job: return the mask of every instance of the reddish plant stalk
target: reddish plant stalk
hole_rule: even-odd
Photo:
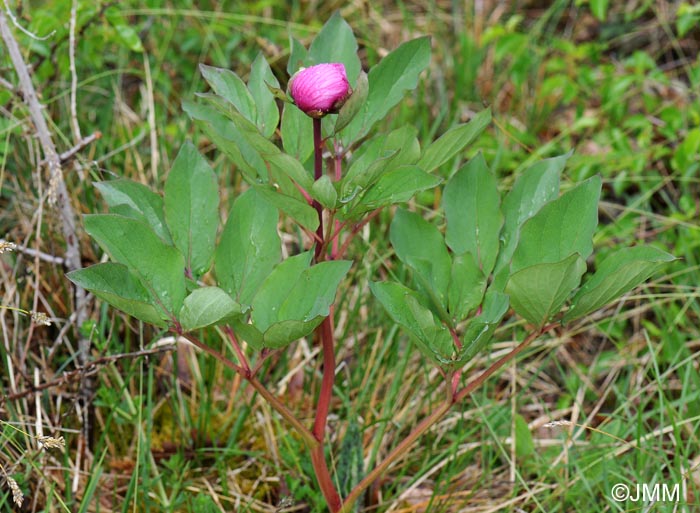
[[[334,309],[331,305],[328,317],[325,318],[317,332],[320,338],[323,356],[323,373],[316,411],[314,426],[312,431],[316,444],[310,447],[312,464],[320,488],[331,512],[336,513],[342,506],[342,500],[334,484],[325,458],[324,447],[325,434],[335,378],[335,347],[333,323]],[[323,143],[321,131],[321,119],[313,118],[314,147],[314,175],[316,181],[323,176]],[[318,201],[314,200],[313,205],[318,214],[319,224],[316,234],[315,261],[318,262],[324,259],[324,250],[328,242],[325,237],[323,225],[323,209]]]
[[[226,326],[224,330],[230,342],[233,347],[240,364],[247,375],[252,375],[251,369],[248,361],[233,331],[230,326]]]
[[[317,180],[321,178],[323,174],[323,162],[322,157],[323,147],[323,143],[321,131],[321,118],[313,118],[313,125],[314,149],[314,179]],[[315,250],[315,257],[316,261],[320,261],[325,243],[324,239],[323,220],[323,206],[314,198],[312,206],[316,209],[319,221],[319,225],[316,231],[317,239]]]

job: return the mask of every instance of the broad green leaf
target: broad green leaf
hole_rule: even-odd
[[[189,141],[182,147],[173,164],[165,183],[164,207],[166,220],[175,245],[185,257],[186,265],[196,279],[210,268],[219,220],[218,213],[219,197],[216,176],[207,162]]]
[[[117,214],[144,221],[168,244],[173,243],[167,227],[163,210],[163,199],[144,185],[127,179],[118,179],[95,183],[95,187],[99,190],[110,209],[111,213]]]
[[[323,206],[329,209],[335,209],[337,198],[337,193],[331,180],[328,175],[323,175],[322,177],[314,182],[311,188],[311,196],[315,199]]]
[[[141,221],[113,214],[84,215],[85,230],[109,255],[114,262],[126,265],[166,312],[174,316],[179,310],[185,295],[185,263],[183,257],[178,250],[162,241],[148,225]]]
[[[242,305],[250,305],[255,294],[264,280],[281,259],[281,241],[277,231],[278,215],[277,209],[259,195],[255,189],[250,189],[235,199],[215,253],[215,269],[218,284]]]
[[[491,113],[490,109],[485,109],[479,113],[472,119],[468,123],[459,125],[450,129],[437,140],[427,147],[417,165],[426,171],[431,172],[446,163],[476,139],[491,122]]]
[[[308,52],[304,45],[295,38],[290,35],[289,40],[290,54],[287,66],[287,72],[290,77],[306,64]]]
[[[131,273],[125,265],[109,262],[95,265],[67,273],[67,276],[70,280],[116,308],[140,320],[162,327],[166,325],[163,319],[164,315],[159,309],[154,306],[154,299],[136,277]]]
[[[425,356],[438,363],[444,363],[450,360],[454,350],[449,332],[436,321],[431,311],[422,305],[420,303],[416,292],[400,284],[391,282],[372,282],[370,286],[371,291],[394,321],[409,333],[417,344],[418,348]]]
[[[343,63],[345,67],[347,76],[350,83],[354,83],[361,69],[361,65],[357,50],[358,46],[355,37],[351,28],[337,10],[326,23],[311,43],[306,59],[307,65],[326,63]]]
[[[352,93],[345,103],[341,108],[339,112],[333,129],[333,133],[337,133],[341,131],[350,123],[361,110],[367,100],[369,89],[368,79],[366,73],[361,72],[353,89]]]
[[[307,191],[313,184],[313,177],[303,166],[298,160],[289,154],[279,152],[262,155],[266,162],[270,167],[272,175],[275,172],[279,172],[293,180]]]
[[[461,338],[463,346],[455,363],[463,364],[470,360],[486,346],[493,336],[503,317],[508,310],[509,304],[509,297],[505,294],[492,290],[488,290],[483,298],[481,314],[469,322],[464,334]]]
[[[508,276],[508,268],[517,245],[520,229],[523,223],[537,213],[541,207],[558,196],[560,175],[571,153],[538,162],[527,169],[519,176],[509,193],[505,196],[502,206],[504,221],[501,237],[502,245],[497,260],[495,278],[496,287],[502,290],[505,286]]]
[[[257,350],[262,350],[265,346],[263,335],[253,324],[249,323],[247,319],[243,318],[234,318],[230,324],[238,339],[244,341]]]
[[[277,191],[271,186],[260,185],[255,187],[258,193],[266,200],[289,216],[301,225],[311,231],[315,231],[319,224],[318,214],[314,208],[308,204],[296,198]]]
[[[280,305],[297,284],[302,273],[309,267],[313,253],[308,251],[288,258],[275,267],[264,280],[252,302],[252,320],[256,327],[263,333],[273,324],[279,320],[279,313]]]
[[[448,294],[448,308],[453,324],[457,324],[463,320],[474,310],[480,305],[484,295],[487,280],[473,256],[469,252],[461,255],[453,255],[453,259]]]
[[[231,70],[214,67],[203,64],[200,64],[200,69],[203,76],[214,92],[226,100],[236,108],[240,114],[253,123],[256,123],[257,112],[255,100],[246,86],[242,79]]]
[[[281,134],[284,151],[294,157],[301,162],[306,162],[313,152],[314,147],[313,138],[313,129],[312,120],[296,106],[287,102],[283,107],[281,126]]]
[[[368,75],[369,89],[368,97],[364,107],[349,125],[342,131],[343,143],[347,148],[355,141],[364,136],[376,122],[384,118],[389,110],[402,100],[406,92],[416,87],[420,73],[428,66],[430,58],[430,37],[423,37],[404,43],[385,57],[371,69]]]
[[[608,256],[600,265],[595,273],[584,284],[572,299],[572,306],[563,317],[563,321],[567,322],[584,316],[608,304],[642,283],[668,263],[675,260],[674,256],[651,246],[638,246],[629,248],[622,248]]]
[[[557,314],[568,297],[579,285],[583,274],[586,270],[586,264],[579,254],[575,253],[559,262],[538,264],[524,268],[512,274],[505,289],[510,298],[511,305],[516,312],[538,328],[547,323],[553,315]]]
[[[499,248],[499,235],[503,220],[499,207],[500,198],[495,177],[490,171],[481,153],[479,153],[455,173],[445,186],[442,204],[445,211],[447,226],[445,240],[447,244],[456,254],[471,253],[477,260],[484,274],[489,275],[494,266]]]
[[[268,85],[279,89],[279,83],[272,72],[268,63],[264,56],[260,53],[253,62],[248,83],[248,88],[256,107],[256,114],[255,122],[260,132],[264,137],[269,138],[273,135],[277,127],[279,120],[279,112],[275,98],[268,87]]]
[[[252,304],[252,320],[256,328],[264,334],[264,344],[269,347],[282,347],[303,336],[307,335],[328,316],[336,295],[338,286],[351,266],[351,261],[338,261],[322,262],[310,267],[311,251],[286,259],[273,270],[263,283]]]
[[[394,130],[387,135],[383,134],[375,137],[357,151],[348,170],[343,177],[340,184],[341,202],[348,203],[354,199],[360,192],[366,190],[380,178],[387,169],[414,164],[420,154],[420,147],[416,135],[416,128],[408,125]]]
[[[452,262],[442,236],[436,227],[426,221],[418,214],[401,209],[397,211],[390,227],[390,240],[399,259],[411,268],[425,280],[425,284],[436,299],[439,306],[444,310],[447,306],[448,287],[450,280]]]
[[[267,328],[263,335],[262,347],[274,348],[272,349],[282,348],[297,340],[310,334],[323,322],[323,317],[317,317],[310,321],[290,320],[285,320],[276,322]]]
[[[295,285],[280,305],[278,316],[278,320],[301,320],[305,322],[329,316],[329,307],[334,303],[338,286],[349,270],[352,265],[351,261],[338,260],[318,263],[302,272]]]
[[[598,202],[601,188],[601,178],[596,176],[581,183],[558,198],[546,204],[532,217],[524,223],[520,231],[519,242],[514,253],[511,266],[511,274],[523,268],[542,263],[552,263],[559,262],[576,252],[585,260],[592,252],[592,237],[597,225]]]
[[[185,298],[179,314],[179,320],[184,331],[191,331],[220,323],[229,321],[241,313],[241,306],[235,301],[223,290],[217,287],[203,287],[194,290]]]
[[[436,318],[431,310],[423,306],[417,297],[411,296],[406,296],[406,305],[410,314],[415,320],[419,330],[418,335],[420,339],[424,341],[436,361],[441,364],[451,364],[455,355],[455,347],[449,330]]]
[[[418,192],[436,187],[441,181],[441,179],[427,173],[417,166],[411,165],[404,165],[382,174],[375,184],[364,194],[358,206],[361,212],[375,209],[384,206],[408,201]],[[358,214],[357,206],[353,213]]]
[[[254,182],[260,177],[266,181],[267,173],[265,163],[256,150],[248,141],[244,132],[236,124],[212,107],[185,101],[182,108],[192,119],[196,121],[216,146],[218,150],[224,152],[249,182]]]

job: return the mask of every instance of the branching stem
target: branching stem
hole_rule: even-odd
[[[366,489],[372,485],[388,467],[405,454],[413,443],[424,434],[448,412],[453,405],[463,400],[480,386],[491,376],[518,355],[536,339],[555,328],[558,325],[553,323],[542,328],[533,333],[511,351],[492,364],[476,378],[455,394],[448,394],[448,398],[434,411],[420,422],[408,436],[404,439],[391,451],[387,457],[362,479],[346,498],[337,513],[351,513],[354,504],[362,495]],[[452,383],[446,383],[446,386],[450,387]]]

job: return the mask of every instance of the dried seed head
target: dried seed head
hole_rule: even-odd
[[[9,242],[4,240],[0,240],[0,254],[2,254],[6,252],[10,252],[15,250],[16,248],[17,247],[15,243]]]
[[[563,426],[570,426],[572,423],[570,421],[562,420],[555,420],[557,421],[552,421],[547,423],[542,426],[548,428]]]
[[[9,488],[11,489],[13,498],[13,502],[19,507],[21,507],[24,499],[24,495],[18,485],[16,481],[10,476],[6,476]]]
[[[44,312],[31,312],[31,318],[34,323],[38,325],[49,326],[51,326],[51,321]]]
[[[65,447],[65,440],[63,436],[57,438],[49,436],[39,436],[38,440],[42,448],[47,449],[55,448],[63,450]]]

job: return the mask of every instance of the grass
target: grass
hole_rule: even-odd
[[[306,45],[335,7],[340,9],[357,34],[365,66],[412,36],[433,35],[433,61],[414,96],[388,116],[387,127],[417,126],[420,141],[427,142],[488,104],[494,109],[495,123],[462,160],[481,150],[506,189],[528,163],[575,149],[564,179],[577,181],[599,172],[605,181],[596,246],[599,259],[613,243],[652,242],[681,258],[661,276],[603,312],[542,339],[444,419],[368,492],[363,511],[402,512],[513,511],[554,512],[628,511],[644,504],[610,500],[614,483],[680,483],[690,505],[656,502],[650,511],[695,510],[700,486],[699,268],[698,179],[700,65],[696,29],[680,37],[674,16],[677,2],[611,4],[604,21],[597,20],[587,6],[559,0],[543,8],[539,2],[479,3],[465,8],[457,2],[330,4],[313,13],[308,3],[249,3],[244,16],[232,3],[120,3],[107,13],[79,2],[78,119],[84,136],[100,130],[102,138],[84,149],[65,173],[74,208],[84,214],[104,209],[91,182],[115,176],[130,177],[159,190],[173,157],[186,137],[198,142],[218,173],[224,206],[241,186],[230,165],[188,121],[179,104],[205,88],[196,67],[201,62],[232,68],[243,76],[260,50],[283,81],[289,30]],[[13,511],[12,492],[3,474],[13,477],[26,497],[22,511],[213,511],[272,512],[288,498],[287,511],[324,511],[302,443],[259,397],[216,361],[186,348],[139,357],[128,356],[168,336],[96,303],[90,313],[93,356],[123,355],[96,366],[96,437],[91,451],[80,434],[80,373],[36,392],[35,385],[57,380],[77,367],[76,340],[71,324],[71,295],[62,266],[16,252],[0,256],[1,305],[48,312],[54,326],[38,328],[14,310],[1,311],[0,511]],[[439,374],[427,366],[372,298],[367,283],[381,274],[404,274],[386,241],[391,212],[384,212],[357,241],[353,255],[365,255],[341,301],[349,316],[337,320],[339,369],[330,424],[330,461],[338,465],[350,418],[358,423],[365,465],[381,457],[442,399]],[[33,162],[38,151],[22,100],[0,88],[0,232],[8,240],[60,257],[64,246],[55,212],[40,206],[40,186]],[[16,32],[45,104],[60,152],[71,147],[67,22],[71,1],[16,6],[18,21],[39,36],[58,31],[46,41],[33,40]],[[311,399],[321,383],[313,346],[302,340],[264,368],[264,380],[301,418],[313,418]],[[524,326],[514,319],[499,331],[497,343],[467,366],[467,377],[492,362],[523,338]],[[35,441],[38,423],[46,434],[66,437],[66,451],[40,450]],[[421,195],[414,206],[432,217],[438,197]],[[86,237],[81,242],[84,263],[98,261],[101,256]],[[439,170],[446,178],[458,167],[458,161]],[[134,52],[134,34],[141,40],[145,52]],[[215,333],[206,340],[215,347],[223,345]]]

